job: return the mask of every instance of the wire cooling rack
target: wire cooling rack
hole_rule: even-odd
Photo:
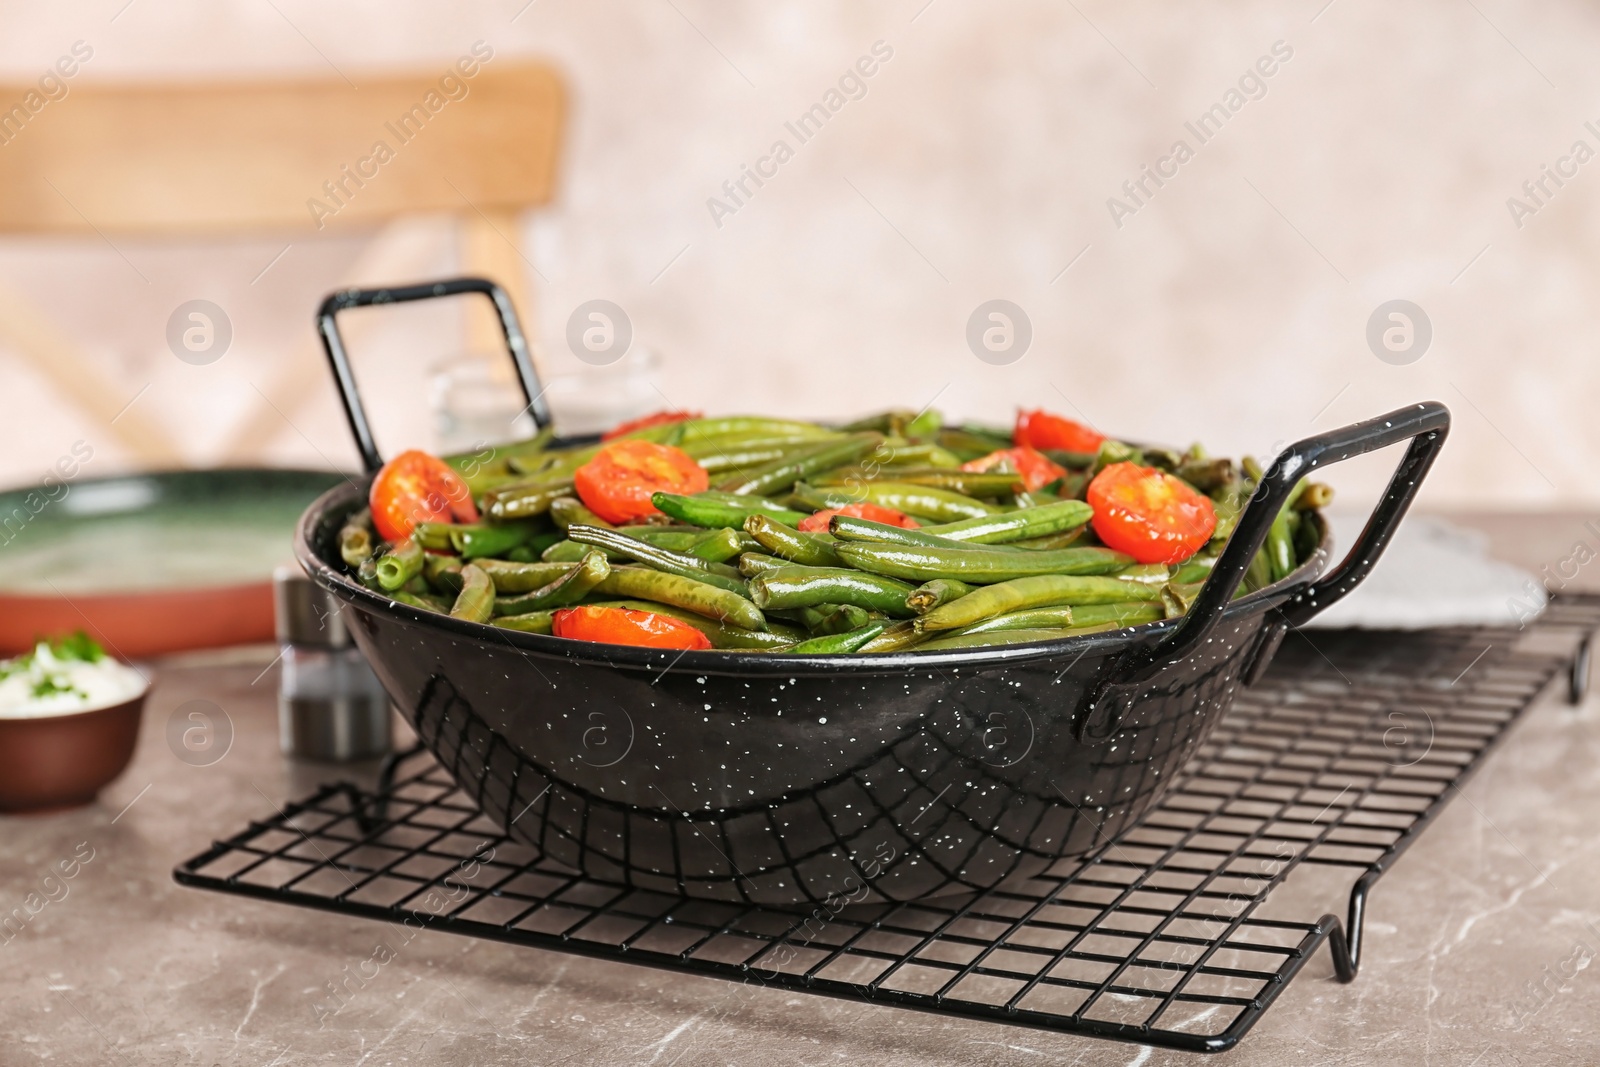
[[[1236,1044],[1326,940],[1341,980],[1352,980],[1359,965],[1363,910],[1370,888],[1412,843],[1551,680],[1565,670],[1569,700],[1584,695],[1591,637],[1600,625],[1600,597],[1560,597],[1526,630],[1472,628],[1406,633],[1320,631],[1288,639],[1263,681],[1244,692],[1162,802],[1139,825],[1087,856],[1061,861],[1040,877],[970,896],[858,907],[834,900],[802,912],[705,901],[589,879],[501,835],[424,752],[401,754],[376,794],[333,784],[180,865],[173,875],[185,885],[497,940],[843,998],[1196,1051],[1221,1051]],[[1314,865],[1356,871],[1345,917],[1269,918],[1268,899],[1294,870]]]

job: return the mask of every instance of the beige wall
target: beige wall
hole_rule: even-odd
[[[1427,493],[1433,505],[1589,506],[1599,500],[1595,291],[1600,291],[1600,158],[1589,163],[1518,228],[1505,201],[1581,139],[1597,152],[1600,9],[1568,0],[1530,7],[1489,0],[1372,5],[1344,0],[1184,7],[1083,2],[714,3],[487,0],[465,3],[201,0],[111,0],[47,6],[10,0],[0,5],[0,74],[30,79],[79,38],[96,48],[81,77],[227,77],[255,71],[316,72],[439,67],[481,37],[501,54],[550,57],[569,75],[573,105],[560,202],[530,221],[546,371],[566,375],[581,367],[562,340],[567,314],[584,299],[609,297],[630,312],[638,340],[661,355],[654,386],[676,405],[839,416],[897,403],[1003,420],[1017,403],[1075,409],[1114,433],[1245,452],[1427,397],[1447,401],[1458,416],[1454,438]],[[283,366],[315,358],[309,314],[323,291],[350,280],[364,241],[304,242],[252,282],[290,237],[194,246],[125,241],[0,241],[0,283],[35,302],[91,352],[110,378],[181,434],[189,462],[218,462],[236,425]],[[28,481],[81,437],[102,444],[94,464],[105,474],[128,464],[105,427],[75,414],[34,371],[1,354],[0,477]],[[388,364],[390,379],[372,387],[394,443],[408,429],[425,444],[422,367],[460,346],[451,315],[399,314],[365,338],[366,367]],[[353,454],[323,376],[256,458],[276,463],[352,463]],[[166,351],[163,326],[176,304],[200,296],[223,305],[235,323],[234,348],[215,365],[191,368]],[[966,349],[965,321],[979,302],[1000,296],[1024,307],[1034,326],[1033,348],[1011,366],[987,366]],[[1416,301],[1433,321],[1433,347],[1410,366],[1380,363],[1363,337],[1372,310],[1395,297]],[[811,142],[799,146],[782,125],[816,102],[880,39],[894,54]],[[1280,40],[1294,52],[1207,145],[1184,129]],[[705,201],[783,136],[795,157],[718,228]],[[1118,228],[1105,202],[1183,137],[1196,154]],[[406,278],[454,269],[449,228],[424,221],[394,255]],[[1339,481],[1357,498],[1383,474],[1370,464]]]

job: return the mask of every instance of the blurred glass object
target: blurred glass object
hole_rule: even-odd
[[[656,389],[652,381],[661,362],[655,352],[637,346],[615,363],[604,366],[587,366],[571,374],[555,378],[549,382],[546,397],[552,411],[558,432],[567,436],[600,432],[628,419],[675,406]]]
[[[491,355],[463,355],[435,364],[430,373],[430,405],[434,415],[436,452],[443,455],[472,451],[487,445],[532,437],[536,430],[512,371],[510,362],[502,352]]]
[[[314,583],[296,566],[283,566],[273,574],[277,637],[283,654],[279,699],[280,748],[287,756],[341,762],[373,758],[387,753],[391,747],[391,713],[389,697],[351,638],[335,599]]]

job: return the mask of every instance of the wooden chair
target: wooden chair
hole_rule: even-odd
[[[31,85],[0,85],[0,110],[20,101],[22,110],[0,111],[0,234],[199,236],[277,232],[289,243],[359,227],[378,231],[346,283],[365,286],[407,280],[405,218],[444,212],[458,219],[464,272],[493,277],[511,292],[526,321],[533,313],[518,235],[518,213],[551,199],[564,107],[562,82],[547,66],[477,54],[430,74],[359,78],[359,89],[341,78],[246,83],[118,84],[71,78],[66,96],[49,101]],[[165,430],[108,385],[85,354],[25,301],[0,286],[0,345],[17,351],[78,406],[110,427],[144,465],[174,464],[180,454]],[[262,389],[268,400],[232,436],[228,457],[245,460],[276,433],[325,372],[310,329],[303,349],[280,362],[279,378]],[[487,307],[468,310],[471,347],[497,349],[498,329]]]

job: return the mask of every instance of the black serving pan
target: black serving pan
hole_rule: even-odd
[[[506,833],[593,877],[666,893],[768,904],[906,899],[984,888],[1039,873],[1059,858],[1085,853],[1118,834],[1151,806],[1227,709],[1237,689],[1258,677],[1284,635],[1353,589],[1377,561],[1446,437],[1450,414],[1432,401],[1298,442],[1276,458],[1187,617],[1038,644],[926,653],[797,657],[730,651],[671,651],[582,643],[466,622],[392,602],[352,580],[339,560],[336,535],[346,515],[363,505],[367,483],[340,486],[321,496],[301,518],[295,551],[308,572],[347,607],[354,636],[397,705],[457,782]],[[1410,447],[1349,556],[1325,576],[1327,530],[1314,558],[1281,582],[1235,600],[1232,596],[1287,494],[1300,478],[1331,463],[1408,440]],[[342,308],[480,292],[494,301],[535,421],[546,422],[540,390],[510,303],[498,286],[475,278],[428,285],[335,293],[321,306],[319,325],[369,477],[381,464],[334,320]]]

